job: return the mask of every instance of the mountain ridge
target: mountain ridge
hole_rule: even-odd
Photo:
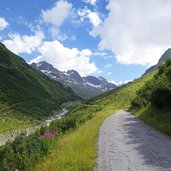
[[[171,58],[171,48],[168,48],[160,58],[157,64],[152,66],[146,70],[144,74],[143,75],[143,76],[149,73],[150,73],[158,68],[160,64],[162,64],[166,59]]]
[[[73,70],[68,70],[67,72],[63,71],[65,72],[60,71],[47,62],[46,61],[42,61],[38,63],[32,63],[31,66],[36,69],[40,70],[42,72],[46,75],[55,80],[60,82],[65,85],[69,87],[79,96],[85,99],[89,99],[90,98],[98,95],[104,92],[106,92],[115,89],[117,86],[113,84],[108,82],[105,78],[101,77],[96,78],[98,77],[91,76],[81,77],[79,73],[77,71]]]

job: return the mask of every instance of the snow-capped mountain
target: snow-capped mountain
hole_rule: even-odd
[[[77,71],[73,70],[69,70],[66,72],[59,71],[59,70],[53,67],[54,66],[44,61],[41,62],[37,63],[33,63],[30,65],[34,68],[39,70],[46,75],[55,80],[60,82],[66,86],[70,87],[77,95],[85,99],[91,98],[104,92],[106,92],[116,88],[116,85],[108,82],[105,78],[101,77],[96,78],[96,77],[93,76],[81,77]]]

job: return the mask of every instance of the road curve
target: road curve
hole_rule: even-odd
[[[117,112],[117,113],[106,119],[100,129],[99,139],[98,146],[98,150],[97,167],[94,171],[171,171],[171,138],[159,132],[148,126],[131,114],[122,110]]]

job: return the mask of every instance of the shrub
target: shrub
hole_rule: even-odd
[[[165,65],[163,64],[161,64],[158,69],[158,74],[156,75],[160,75],[164,73],[165,69]]]
[[[131,102],[131,105],[134,107],[139,107],[137,108],[145,106],[149,103],[148,102],[145,98],[142,98],[138,96]]]
[[[169,80],[171,81],[171,68],[170,66],[167,70],[166,74]]]
[[[171,58],[169,59],[167,59],[164,63],[159,66],[157,74],[155,74],[153,78],[144,85],[141,89],[136,92],[136,98],[132,101],[131,105],[134,107],[142,107],[147,105],[151,103],[154,106],[158,108],[162,108],[169,107],[171,106],[171,84]]]
[[[171,89],[169,88],[159,88],[153,92],[151,96],[151,104],[155,107],[160,108],[158,109],[162,109],[168,107],[166,108],[171,108]]]
[[[168,58],[165,63],[166,68],[167,67],[171,66],[171,58]]]
[[[8,143],[3,146],[0,147],[0,170],[6,171],[10,170],[10,171],[18,169],[21,170],[33,170],[35,164],[43,158],[47,156],[52,148],[57,144],[58,136],[58,134],[62,133],[63,134],[68,131],[73,130],[80,124],[82,124],[87,120],[92,118],[93,116],[94,106],[90,107],[84,107],[81,112],[79,105],[78,107],[71,111],[63,118],[52,122],[49,127],[43,127],[32,135],[26,136],[23,134],[16,138],[15,141],[11,142]],[[100,111],[100,108],[95,109]]]

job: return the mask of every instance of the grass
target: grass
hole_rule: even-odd
[[[105,118],[106,118],[112,114],[113,110],[109,110],[105,109],[107,110],[101,111],[96,113],[95,117],[87,122],[81,126],[76,130],[65,135],[60,139],[57,145],[57,148],[41,163],[34,169],[38,171],[41,170],[48,171],[46,170],[59,171],[86,171],[91,169],[95,167],[96,165],[95,159],[96,157],[96,148],[98,135],[98,131],[100,126],[103,122]]]
[[[166,109],[160,110],[157,109],[153,107],[149,106],[145,107],[144,107],[140,109],[132,109],[131,112],[135,114],[137,116],[147,124],[151,126],[157,130],[158,130],[170,136],[171,136],[171,111]]]
[[[31,119],[31,117],[26,116],[22,116],[21,113],[17,113],[16,111],[8,110],[8,111],[1,113],[0,118],[0,133],[9,132],[7,131],[12,131],[20,129],[22,129],[34,126],[38,124],[39,124],[39,122],[33,119]]]
[[[99,129],[104,120],[111,115],[116,111],[120,109],[128,109],[132,100],[134,99],[136,95],[135,92],[141,87],[150,79],[153,77],[153,74],[149,74],[149,75],[119,88],[116,90],[107,93],[95,98],[88,103],[87,107],[81,110],[87,110],[95,105],[98,105],[102,107],[102,110],[94,113],[94,117],[90,120],[79,126],[76,130],[65,135],[60,138],[56,145],[56,149],[52,150],[51,154],[37,165],[35,169],[37,171],[42,170],[61,171],[85,171],[93,169],[96,165],[97,145]]]

